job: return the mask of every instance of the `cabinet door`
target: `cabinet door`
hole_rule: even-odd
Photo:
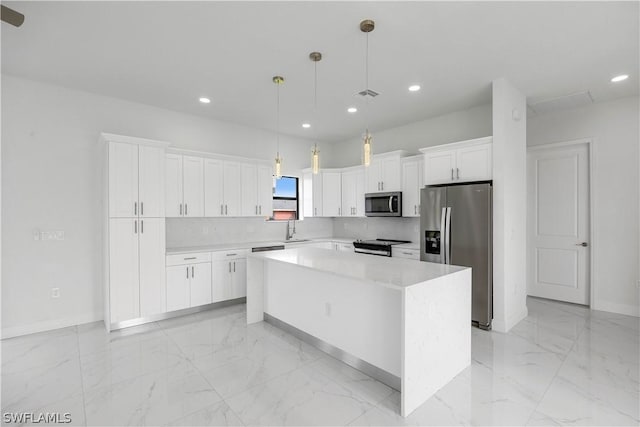
[[[372,159],[371,164],[367,167],[365,167],[366,193],[373,193],[382,191],[381,186],[381,161],[378,159]]]
[[[258,216],[258,206],[257,202],[258,198],[257,191],[258,186],[257,181],[257,169],[256,165],[248,164],[242,164],[241,169],[241,216]]]
[[[341,215],[341,172],[324,172],[322,175],[323,197],[322,201],[323,207],[323,216],[332,217],[336,217]]]
[[[139,222],[139,270],[140,292],[140,315],[143,317],[150,315],[165,312],[166,302],[165,269],[165,218],[141,218]]]
[[[123,143],[110,142],[108,151],[109,195],[109,216],[113,218],[130,217],[138,216],[138,145]]]
[[[138,247],[138,220],[134,218],[119,218],[109,220],[109,278],[110,318],[113,323],[140,317],[140,301]]]
[[[424,181],[425,185],[452,182],[455,177],[456,159],[456,152],[452,150],[450,151],[440,151],[425,153],[424,158]]]
[[[179,265],[166,268],[166,312],[188,308],[190,303],[190,287],[189,283],[190,271],[190,266],[186,265]]]
[[[184,216],[193,217],[200,217],[204,216],[204,159],[199,157],[183,156],[183,190],[184,212]]]
[[[209,217],[216,217],[224,215],[224,177],[225,179],[223,161],[214,159],[204,159],[204,216]]]
[[[402,167],[402,217],[417,217],[420,213],[419,208],[420,186],[420,162],[411,160],[403,162]]]
[[[460,149],[457,151],[456,164],[456,181],[473,181],[488,180],[492,178],[492,144],[483,144]]]
[[[231,289],[232,262],[228,260],[219,260],[211,262],[212,268],[212,277],[211,284],[212,302],[224,301],[230,299],[232,294]]]
[[[271,217],[273,214],[273,191],[274,179],[271,166],[261,165],[257,169],[257,181],[258,187],[257,186],[258,195],[257,193],[258,215],[265,217]]]
[[[190,307],[193,307],[212,303],[212,270],[211,263],[200,263],[189,266],[190,272]]]
[[[241,164],[234,162],[224,162],[224,216],[232,216],[236,217],[241,215],[241,195],[242,191],[241,184]]]
[[[165,207],[166,217],[179,217],[183,215],[183,169],[182,156],[174,154],[166,154],[165,159]]]
[[[400,157],[393,157],[391,158],[384,158],[380,159],[381,186],[381,190],[385,192],[394,191],[401,191],[401,174]]]
[[[342,209],[341,212],[341,216],[355,216],[355,204],[356,178],[355,173],[351,172],[343,172],[341,179],[341,190],[342,196],[341,205]]]
[[[139,181],[139,204],[138,208],[140,217],[154,217],[156,218],[165,217],[165,152],[164,148],[141,145],[139,148],[139,157],[138,161],[139,169],[138,173]]]
[[[355,216],[365,217],[365,196],[364,198],[365,190],[365,175],[364,168],[355,172]]]
[[[246,259],[235,259],[231,261],[233,265],[232,267],[231,284],[231,299],[246,297],[247,293]]]

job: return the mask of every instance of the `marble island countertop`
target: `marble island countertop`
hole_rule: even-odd
[[[279,251],[254,253],[251,256],[299,266],[344,277],[373,282],[395,289],[401,289],[464,270],[469,268],[444,264],[421,262],[407,259],[384,257],[345,252],[337,252],[326,249],[307,247]]]
[[[356,238],[340,237],[302,238],[295,238],[289,241],[281,240],[275,240],[251,242],[239,242],[215,244],[186,247],[166,248],[166,254],[168,255],[220,251],[242,249],[249,249],[257,247],[283,245],[293,245],[317,242],[329,242],[352,243]]]

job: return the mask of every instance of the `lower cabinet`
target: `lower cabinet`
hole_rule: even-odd
[[[239,298],[246,297],[246,258],[247,250],[240,250],[238,251],[222,251],[212,253],[212,280],[211,285],[212,301],[216,302]]]
[[[173,311],[208,304],[212,302],[211,284],[212,282],[212,270],[209,253],[194,254],[174,255],[167,256],[166,281],[166,311]]]
[[[399,258],[403,258],[415,260],[420,260],[420,253],[419,249],[413,249],[397,247],[392,247],[392,257]]]
[[[333,245],[333,249],[337,251],[354,252],[354,247],[352,243],[333,242],[332,245]]]

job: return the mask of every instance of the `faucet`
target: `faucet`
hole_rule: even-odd
[[[294,234],[296,233],[295,224],[295,220],[293,220],[293,227],[291,230],[290,224],[290,220],[287,220],[286,231],[286,241],[288,241],[292,239]]]

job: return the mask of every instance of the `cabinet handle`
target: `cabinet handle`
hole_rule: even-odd
[[[179,206],[179,213],[181,217],[183,214],[183,207],[182,202]]]
[[[381,188],[384,192],[384,182],[381,182]]]
[[[238,254],[234,253],[229,253],[231,254],[226,254],[226,256],[235,256]]]
[[[314,208],[314,215],[317,215],[317,208]]]
[[[228,207],[225,203],[225,215],[228,215]]]
[[[184,260],[194,260],[198,258],[196,257],[186,257],[188,258],[184,258]]]
[[[261,209],[261,204],[259,207],[259,214],[261,215],[262,214]]]
[[[140,213],[142,217],[144,214],[144,206],[143,202],[140,202]]]
[[[189,276],[189,268],[187,265],[186,270],[186,277],[188,280]]]
[[[457,179],[459,179],[459,168],[456,168]]]
[[[194,266],[192,266],[191,269],[191,276],[193,279],[194,275]]]
[[[134,202],[134,216],[137,216],[137,202]]]
[[[341,216],[341,208],[338,208],[338,216]]]
[[[219,214],[223,215],[224,213],[224,206],[225,205],[221,204],[221,213]]]
[[[186,217],[188,214],[188,205],[189,204],[185,203],[185,206],[184,213]]]
[[[231,262],[229,262],[229,273],[231,273]]]
[[[259,206],[255,205],[255,213],[257,216],[258,212],[258,207]]]
[[[403,254],[408,255],[413,255],[413,253],[409,252],[402,252]]]
[[[137,234],[137,221],[134,220],[134,234]]]
[[[233,262],[233,271],[235,274],[236,270],[236,264],[237,263]]]
[[[142,220],[140,221],[141,225],[141,234],[145,233],[144,232],[144,221]]]
[[[453,181],[454,177],[454,170],[455,169],[451,168],[451,178]]]

